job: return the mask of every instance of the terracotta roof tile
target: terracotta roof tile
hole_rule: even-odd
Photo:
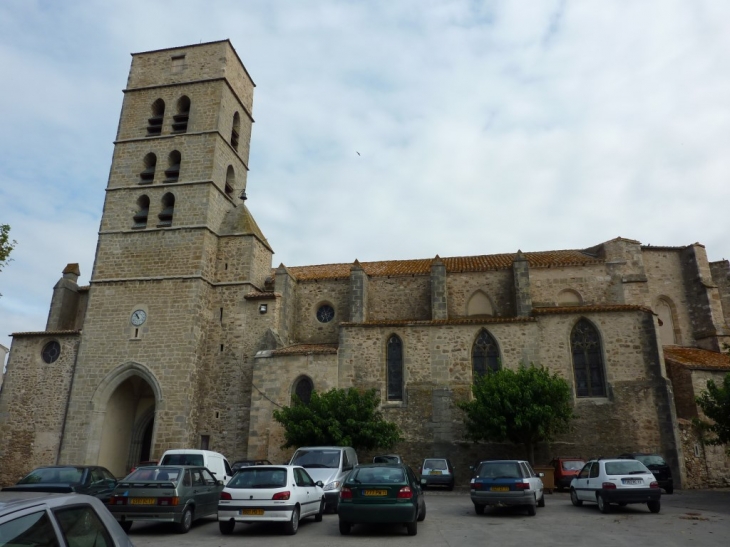
[[[507,269],[511,268],[518,253],[441,258],[448,273],[469,272],[478,272]],[[595,264],[600,264],[604,261],[581,250],[561,250],[540,252],[523,253],[531,268],[545,268]],[[428,275],[434,258],[422,259],[369,262],[360,262],[359,264],[368,276],[375,277],[410,275]],[[298,280],[305,280],[349,278],[352,263],[343,263],[292,267],[286,267],[290,274]]]
[[[444,320],[385,320],[362,322],[363,323],[343,322],[339,324],[343,326],[382,327],[387,326],[431,326],[454,325],[508,323],[533,322],[537,320],[530,317],[503,317],[481,316],[475,316],[473,317],[448,319]]]
[[[669,346],[663,346],[665,360],[685,367],[689,369],[702,370],[715,370],[730,371],[730,355],[722,353],[691,347]]]
[[[21,336],[40,336],[63,335],[76,335],[81,333],[81,330],[56,330],[54,331],[47,331],[25,332],[19,332],[13,333],[10,335],[14,337]]]
[[[277,349],[272,352],[272,355],[278,356],[291,355],[325,354],[337,354],[337,344],[297,344],[290,346]]]
[[[642,311],[651,313],[650,309],[642,306],[634,305],[622,305],[599,305],[577,306],[552,307],[538,308],[533,309],[533,315],[569,314],[593,313],[610,312],[637,311]]]

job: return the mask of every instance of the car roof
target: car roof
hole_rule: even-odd
[[[55,507],[64,505],[70,503],[84,501],[88,503],[95,503],[96,498],[82,494],[70,493],[66,494],[22,491],[0,491],[0,516],[28,508],[46,505],[50,507]]]
[[[392,462],[385,462],[381,463],[373,463],[361,464],[356,467],[360,468],[396,468],[400,469],[404,467],[404,464]]]
[[[479,462],[482,463],[509,463],[513,462],[524,463],[530,463],[525,460],[511,459],[491,459],[487,460],[483,460]]]
[[[214,451],[199,449],[171,449],[166,451],[163,455],[174,454],[201,454],[219,456],[225,457],[222,454]]]
[[[335,450],[343,450],[351,447],[339,446],[305,446],[303,447],[298,447],[297,450],[314,450],[318,449]]]

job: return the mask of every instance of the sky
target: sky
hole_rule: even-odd
[[[730,3],[725,0],[511,0],[338,0],[73,0],[0,0],[0,224],[9,224],[17,245],[0,277],[0,344],[10,347],[9,333],[44,330],[53,287],[67,263],[80,263],[82,285],[90,282],[102,207],[131,53],[229,38],[256,84],[246,203],[274,250],[273,266],[423,258],[583,248],[620,236],[655,245],[705,244],[710,261],[730,258],[726,213],[730,196],[730,31]]]

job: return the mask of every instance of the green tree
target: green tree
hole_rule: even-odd
[[[516,371],[505,369],[485,374],[477,378],[472,387],[474,399],[457,404],[465,413],[464,420],[468,438],[474,441],[502,442],[506,440],[525,447],[529,461],[534,463],[534,450],[538,443],[551,441],[556,434],[566,432],[573,415],[573,405],[570,384],[556,374],[551,374],[545,367],[522,366]]]
[[[362,391],[352,388],[347,389],[335,389],[322,393],[312,392],[310,402],[306,405],[297,400],[290,406],[274,411],[274,419],[285,427],[285,447],[334,445],[351,446],[356,449],[388,449],[402,439],[397,424],[385,421],[378,407],[380,402],[375,390]]]
[[[730,373],[725,375],[720,387],[712,380],[708,380],[706,390],[701,392],[696,399],[697,404],[702,410],[705,415],[713,421],[712,423],[706,422],[702,422],[703,430],[713,434],[715,436],[704,440],[709,444],[715,445],[730,444]]]
[[[9,255],[16,245],[16,241],[9,238],[10,227],[7,223],[0,225],[0,273],[10,260]]]

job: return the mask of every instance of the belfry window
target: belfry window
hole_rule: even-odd
[[[234,113],[233,121],[232,130],[230,142],[233,148],[238,151],[239,138],[240,124],[240,117],[238,112]]]
[[[133,217],[134,225],[133,223],[133,228],[138,229],[146,227],[148,218],[150,202],[149,197],[143,194],[137,201],[137,211]]]
[[[302,377],[296,382],[294,390],[294,402],[300,402],[306,405],[308,405],[311,399],[311,395],[313,390],[313,383],[311,379],[307,377]]]
[[[233,197],[233,191],[235,183],[235,173],[233,167],[229,165],[227,169],[227,172],[225,186],[225,192],[228,197],[232,199]]]
[[[162,198],[162,209],[158,216],[159,221],[158,226],[161,227],[168,227],[172,225],[172,223],[174,212],[175,198],[172,193],[166,193]]]
[[[387,399],[390,401],[403,401],[403,381],[404,377],[403,370],[403,345],[401,340],[397,335],[393,335],[388,339],[387,346]]]
[[[164,182],[177,182],[179,178],[180,167],[181,161],[181,154],[177,151],[172,151],[168,157],[168,166],[165,172],[165,178]]]
[[[161,99],[157,99],[152,105],[152,116],[148,119],[147,136],[156,136],[161,134],[164,115],[165,107],[165,102]]]
[[[191,103],[190,99],[186,96],[182,96],[177,103],[177,113],[173,116],[172,131],[174,133],[185,133],[187,130],[189,116]]]
[[[499,370],[500,366],[499,357],[499,349],[496,342],[492,336],[487,330],[483,329],[479,334],[473,345],[472,352],[472,358],[473,378],[475,379],[489,372]]]
[[[606,397],[605,377],[600,336],[595,326],[585,319],[581,319],[574,327],[571,334],[571,343],[576,393],[576,397]]]
[[[144,170],[140,174],[140,179],[139,184],[149,184],[153,182],[155,173],[157,159],[155,153],[148,153],[144,158],[143,162],[144,164]]]

